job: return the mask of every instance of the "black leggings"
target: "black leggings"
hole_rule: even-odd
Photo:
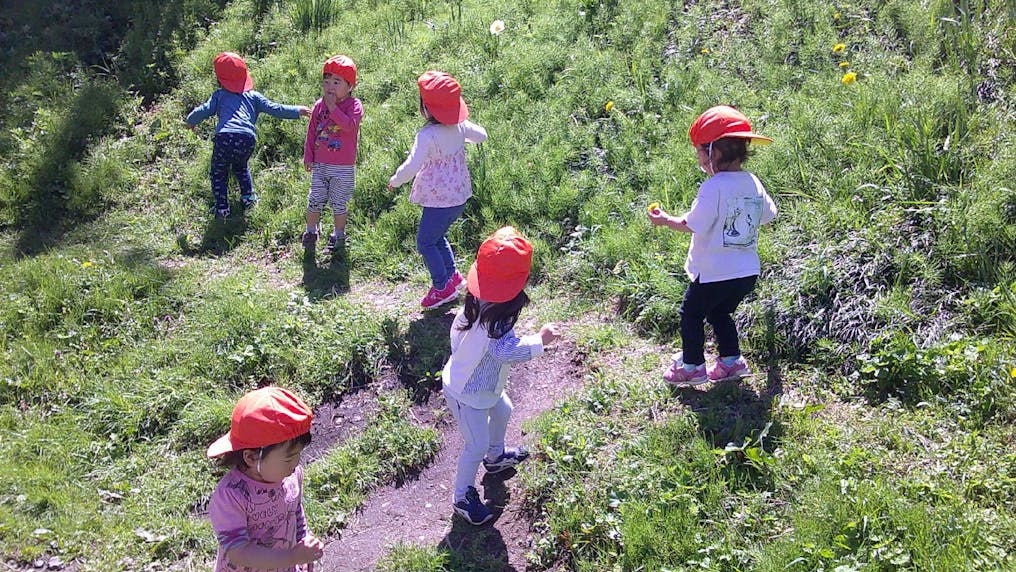
[[[724,357],[740,355],[736,325],[731,316],[743,299],[754,289],[758,276],[751,276],[717,282],[701,283],[697,279],[688,286],[680,310],[680,329],[682,340],[683,362],[690,365],[699,365],[705,363],[704,350],[705,338],[704,319],[712,325],[717,342],[719,356]]]

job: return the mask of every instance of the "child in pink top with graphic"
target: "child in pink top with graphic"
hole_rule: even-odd
[[[329,236],[327,249],[333,251],[344,246],[346,237],[347,205],[355,188],[355,167],[359,131],[363,110],[360,100],[350,95],[357,82],[357,69],[353,60],[343,55],[336,55],[326,61],[323,68],[322,90],[324,95],[314,104],[305,142],[304,157],[304,168],[312,173],[306,218],[306,230],[302,237],[304,248],[314,250],[318,238],[321,213],[326,203],[331,206],[334,222],[334,232]]]
[[[310,442],[311,410],[301,399],[283,388],[266,387],[251,392],[242,397],[233,410],[230,431],[212,444],[207,451],[208,458],[223,457],[222,463],[233,468],[221,479],[211,497],[208,512],[219,543],[215,572],[248,572],[267,571],[288,572],[313,571],[313,563],[323,555],[323,543],[307,530],[302,502],[303,474],[300,462],[303,449]]]
[[[470,111],[461,96],[461,86],[450,74],[437,71],[427,71],[418,78],[420,97],[420,112],[428,122],[418,133],[409,156],[391,177],[388,185],[389,191],[415,178],[409,200],[424,207],[416,239],[418,249],[429,271],[432,286],[420,303],[426,309],[435,308],[454,300],[465,283],[455,264],[454,254],[447,239],[448,229],[464,210],[466,201],[473,194],[465,156],[465,143],[480,143],[487,139],[487,133],[482,127],[466,120]]]

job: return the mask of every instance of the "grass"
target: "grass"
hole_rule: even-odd
[[[445,69],[461,80],[473,115],[492,137],[467,155],[476,195],[449,236],[463,262],[491,230],[511,222],[533,239],[541,313],[605,315],[572,333],[591,357],[589,390],[536,424],[542,455],[523,479],[541,541],[531,557],[536,566],[574,569],[861,570],[1006,568],[1013,566],[1013,338],[1016,321],[1016,243],[1011,122],[1016,61],[1012,5],[996,0],[858,0],[847,4],[638,0],[571,3],[357,0],[327,11],[326,3],[180,1],[156,9],[127,3],[103,20],[86,10],[32,8],[4,15],[3,86],[11,96],[0,105],[0,355],[0,545],[17,564],[56,554],[85,570],[136,569],[210,557],[214,540],[198,513],[217,476],[200,451],[225,428],[231,406],[243,391],[271,381],[295,388],[316,405],[393,372],[416,396],[431,389],[446,351],[439,326],[405,315],[426,283],[413,241],[420,209],[384,186],[420,128],[414,79],[427,68]],[[761,236],[762,280],[738,316],[748,358],[769,372],[748,385],[675,396],[659,388],[657,344],[675,346],[687,237],[649,227],[641,213],[652,200],[675,212],[689,205],[701,180],[684,133],[699,111],[719,103],[738,105],[773,142],[748,162],[778,200],[780,216]],[[348,253],[340,259],[303,259],[298,245],[308,181],[300,163],[305,123],[263,119],[252,167],[262,203],[248,216],[217,224],[210,216],[208,123],[192,135],[180,119],[215,88],[210,62],[223,49],[245,54],[257,88],[278,102],[310,104],[317,96],[321,61],[337,52],[350,54],[361,69],[356,94],[365,104]],[[412,400],[394,396],[371,427],[307,469],[314,525],[334,532],[372,486],[399,479],[434,453],[435,435],[399,421]],[[477,565],[434,550],[406,546],[389,556],[381,569],[462,570]],[[490,36],[493,20],[504,20],[505,32]],[[844,69],[857,73],[857,82],[842,84]]]

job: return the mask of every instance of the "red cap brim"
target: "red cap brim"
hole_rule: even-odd
[[[468,107],[464,99],[460,96],[457,103],[446,106],[439,106],[431,102],[427,104],[427,109],[439,123],[449,125],[454,125],[465,121],[469,115]]]

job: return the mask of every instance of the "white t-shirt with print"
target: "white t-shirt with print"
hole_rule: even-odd
[[[776,206],[757,177],[748,171],[721,171],[709,178],[700,186],[697,196],[685,217],[687,225],[693,232],[685,268],[690,279],[707,283],[758,275],[760,271],[760,263],[757,251],[758,228],[774,219],[777,212]]]

